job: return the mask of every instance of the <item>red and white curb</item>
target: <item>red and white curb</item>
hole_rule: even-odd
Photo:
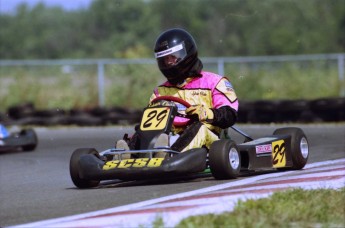
[[[328,188],[337,189],[345,187],[345,158],[331,161],[320,162],[307,165],[303,170],[283,172],[260,175],[210,187],[160,198],[93,212],[60,218],[19,225],[15,227],[144,227],[151,226],[156,219],[161,218],[166,226],[172,227],[176,225],[183,219],[190,216],[211,213],[215,214],[222,213],[226,211],[232,211],[238,200],[255,199],[269,196],[274,192],[294,188],[312,189],[323,188]]]

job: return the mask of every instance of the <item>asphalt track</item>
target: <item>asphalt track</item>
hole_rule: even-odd
[[[70,156],[74,149],[82,147],[93,147],[100,151],[112,147],[116,138],[121,138],[124,132],[132,133],[133,127],[101,127],[97,128],[55,128],[51,129],[41,128],[35,128],[39,138],[39,145],[34,152],[9,152],[0,154],[0,226],[7,226],[16,225],[92,211],[115,207],[202,188],[229,182],[232,181],[215,181],[210,174],[191,179],[178,179],[171,181],[136,181],[119,183],[115,181],[105,183],[96,189],[80,190],[74,187],[69,175],[69,162]],[[288,125],[291,126],[297,126],[303,129],[308,138],[310,146],[310,153],[309,163],[345,158],[345,123],[339,124],[301,125]],[[239,127],[254,138],[269,135],[277,128],[288,126],[286,125],[239,125]],[[239,142],[244,139],[236,133],[231,132],[231,136]]]

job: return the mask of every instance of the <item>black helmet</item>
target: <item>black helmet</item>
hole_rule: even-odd
[[[186,31],[178,28],[174,28],[166,31],[161,34],[156,41],[154,50],[158,65],[159,69],[163,73],[170,83],[175,84],[183,82],[184,79],[188,77],[199,77],[203,66],[201,62],[198,57],[197,51],[197,47],[193,37]]]

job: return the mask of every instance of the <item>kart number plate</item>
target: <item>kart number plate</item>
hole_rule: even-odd
[[[273,149],[272,159],[273,167],[278,168],[287,166],[286,165],[286,154],[285,141],[283,140],[277,140],[279,141],[272,142],[272,151]]]
[[[145,158],[138,158],[140,159],[135,159],[117,160],[109,161],[104,164],[103,169],[104,170],[116,169],[129,168],[139,168],[148,167],[150,168],[157,167],[161,166],[162,162],[163,162],[164,158],[151,158],[153,159]]]
[[[170,115],[170,111],[171,111],[170,107],[156,107],[152,108],[149,108],[144,111],[142,119],[140,126],[141,131],[157,130],[161,130],[165,128],[168,122],[169,117]]]

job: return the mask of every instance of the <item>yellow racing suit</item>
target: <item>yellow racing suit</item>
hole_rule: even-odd
[[[174,134],[179,134],[180,136],[171,147],[172,149],[183,152],[193,148],[198,148],[205,147],[210,148],[210,146],[214,141],[219,139],[219,135],[222,129],[228,128],[236,122],[238,106],[238,100],[232,85],[228,79],[217,74],[209,72],[202,71],[200,77],[191,77],[186,79],[183,83],[176,85],[170,84],[168,81],[155,88],[150,100],[151,101],[155,98],[161,96],[172,96],[180,98],[192,105],[202,105],[209,108],[213,111],[214,117],[211,123],[203,122],[195,122],[185,125],[189,120],[181,117],[175,117],[173,129]],[[178,112],[182,113],[186,110],[185,106],[178,104]]]

